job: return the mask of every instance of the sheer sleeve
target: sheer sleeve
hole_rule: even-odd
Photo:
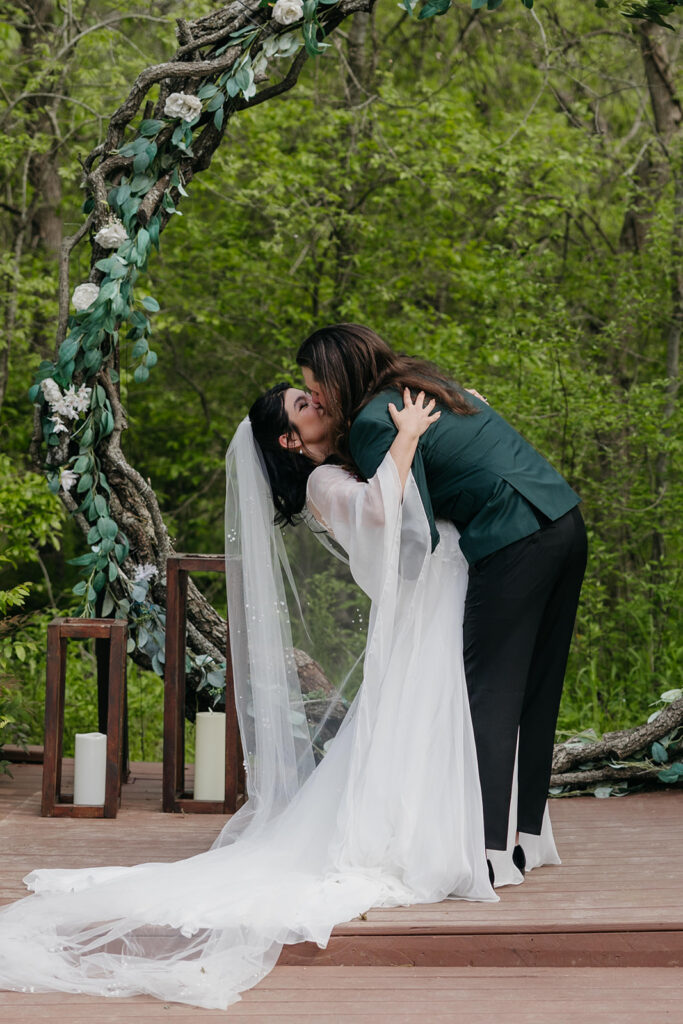
[[[312,514],[347,553],[352,575],[360,587],[374,600],[379,596],[388,567],[394,561],[401,576],[415,579],[431,547],[429,525],[417,487],[411,473],[402,496],[398,471],[391,455],[387,453],[371,479],[364,483],[340,467],[327,465],[316,468],[308,480],[307,503]]]

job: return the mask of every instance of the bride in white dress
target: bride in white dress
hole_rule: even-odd
[[[418,436],[429,426],[431,410],[420,398],[396,416],[397,438],[373,479],[364,484],[338,465],[320,465],[299,474],[310,512],[346,552],[353,577],[373,600],[361,687],[323,761],[315,768],[293,653],[281,563],[290,578],[266,473],[279,457],[320,463],[326,454],[325,423],[302,391],[273,388],[282,409],[284,433],[272,424],[273,446],[256,444],[249,418],[239,426],[227,455],[226,548],[229,617],[238,714],[247,770],[248,799],[208,852],[179,862],[73,870],[36,870],[24,880],[34,894],[0,911],[0,987],[36,991],[58,990],[109,996],[149,995],[208,1008],[226,1008],[274,967],[283,944],[309,940],[325,947],[333,927],[369,909],[459,899],[497,901],[489,880],[476,758],[463,669],[461,629],[468,570],[453,524],[440,523],[441,542],[431,555],[429,528],[410,469]],[[558,861],[547,817],[541,837],[521,837],[529,866]],[[522,881],[508,853],[496,862],[496,883]]]

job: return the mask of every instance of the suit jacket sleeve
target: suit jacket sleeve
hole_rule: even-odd
[[[368,480],[373,477],[384,458],[397,434],[397,429],[387,414],[388,422],[362,417],[357,418],[352,425],[350,433],[350,449],[354,460],[362,475]],[[432,552],[439,542],[439,533],[436,526],[431,501],[428,489],[425,468],[422,453],[418,445],[412,464],[412,474],[418,488],[424,509],[428,519],[431,537]]]

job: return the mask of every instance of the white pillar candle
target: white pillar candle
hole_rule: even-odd
[[[75,735],[74,780],[74,805],[103,806],[105,801],[107,740],[106,734],[96,732]]]
[[[196,718],[194,799],[199,800],[223,801],[225,797],[225,751],[226,717],[224,712],[198,712]]]

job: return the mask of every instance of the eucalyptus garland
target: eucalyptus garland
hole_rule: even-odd
[[[122,340],[131,344],[135,383],[144,384],[159,359],[151,344],[151,316],[161,308],[156,298],[135,292],[139,277],[146,271],[151,252],[159,249],[162,226],[172,215],[181,215],[177,205],[180,197],[187,197],[182,163],[193,156],[193,140],[209,118],[218,132],[235,109],[238,96],[248,101],[256,94],[257,79],[263,80],[270,61],[294,56],[301,47],[313,57],[327,49],[318,9],[336,7],[338,0],[276,0],[269,19],[248,24],[230,33],[227,41],[210,53],[213,60],[232,50],[236,56],[227,68],[198,82],[196,93],[181,91],[166,95],[159,117],[142,117],[131,137],[114,151],[126,168],[111,182],[106,195],[107,211],[97,208],[98,196],[90,194],[81,208],[92,224],[101,224],[91,239],[95,253],[107,252],[93,262],[89,281],[77,286],[72,296],[73,313],[67,318],[67,332],[58,349],[56,360],[41,363],[28,396],[39,409],[43,441],[47,446],[47,478],[51,491],[71,493],[77,504],[71,511],[88,519],[88,552],[71,560],[82,576],[73,591],[81,600],[77,616],[112,615],[129,620],[129,653],[137,648],[146,654],[155,672],[163,676],[165,613],[149,596],[149,586],[158,570],[154,565],[130,566],[131,545],[110,512],[111,489],[97,451],[114,430],[114,414],[107,390],[119,383],[115,354]],[[217,698],[225,686],[224,665],[207,655],[188,655],[187,669],[194,669],[199,689],[207,685]]]

